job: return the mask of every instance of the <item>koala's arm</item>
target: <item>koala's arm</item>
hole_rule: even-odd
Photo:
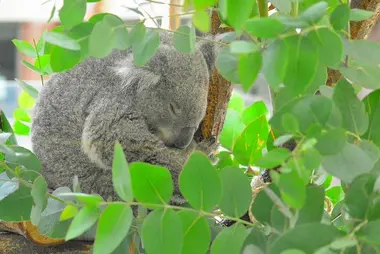
[[[88,157],[100,167],[107,169],[111,169],[115,142],[119,141],[123,148],[128,162],[138,161],[142,161],[167,167],[173,173],[177,175],[188,156],[195,147],[194,144],[185,149],[176,149],[167,147],[156,136],[149,132],[143,118],[133,111],[125,107],[120,103],[111,102],[107,104],[103,102],[93,108],[85,121],[82,137],[82,149]]]

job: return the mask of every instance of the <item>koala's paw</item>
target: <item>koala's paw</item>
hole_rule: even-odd
[[[203,140],[199,143],[197,143],[197,148],[195,149],[205,153],[207,156],[212,157],[213,157],[213,155],[218,148],[219,146],[219,144],[214,136],[211,137]]]

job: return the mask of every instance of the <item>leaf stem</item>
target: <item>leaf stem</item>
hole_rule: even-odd
[[[37,57],[37,59],[39,63],[39,69],[43,68],[42,67],[40,58],[37,47],[35,40],[33,38],[33,41]],[[41,73],[40,77],[42,85],[43,87],[44,85],[44,81],[43,76]]]
[[[291,3],[291,10],[290,15],[293,17],[297,17],[298,15],[299,4],[298,1],[295,1]]]
[[[258,5],[260,17],[268,17],[268,4],[267,0],[258,0]]]

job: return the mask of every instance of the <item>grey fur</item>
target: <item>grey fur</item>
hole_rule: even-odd
[[[214,47],[210,43],[199,42],[195,54],[182,54],[173,47],[171,35],[167,33],[160,33],[161,43],[158,51],[146,66],[140,67],[134,65],[131,50],[115,51],[103,59],[88,58],[69,71],[53,75],[40,92],[32,119],[32,140],[33,150],[43,163],[42,171],[48,182],[50,188],[56,189],[61,186],[71,186],[74,175],[78,176],[82,191],[86,193],[98,193],[106,199],[110,197],[117,199],[113,189],[111,168],[115,141],[119,141],[124,149],[128,162],[141,161],[165,166],[171,171],[175,187],[173,203],[183,203],[179,190],[177,177],[191,152],[195,149],[209,153],[215,149],[215,145],[206,145],[207,151],[200,148],[203,144],[196,144],[192,138],[206,112],[209,75],[215,59]]]

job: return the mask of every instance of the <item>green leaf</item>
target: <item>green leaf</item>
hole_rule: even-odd
[[[259,192],[258,193],[255,198],[253,204],[251,208],[251,211],[255,219],[264,224],[266,223],[270,225],[271,223],[271,211],[275,209],[278,209],[271,198],[272,197],[269,197],[266,191],[263,190]],[[280,196],[280,192],[277,186],[273,184],[266,186],[263,188],[268,188],[277,198],[281,200],[279,197]]]
[[[75,193],[74,193],[70,191],[70,192],[63,193],[65,192],[59,193],[56,195],[63,198],[70,198],[74,199],[74,198],[81,202],[81,203],[92,206],[96,206],[100,205],[98,204],[105,201],[103,199],[100,195],[96,194]]]
[[[193,15],[192,21],[194,25],[198,30],[202,32],[207,33],[209,32],[211,26],[211,22],[209,14],[206,11],[202,10],[197,10]]]
[[[342,60],[343,54],[343,44],[340,36],[331,30],[327,28],[322,28],[311,31],[308,36],[318,48],[320,62],[328,66],[335,66]]]
[[[97,207],[91,206],[85,206],[77,213],[71,223],[65,238],[66,242],[67,241],[71,240],[80,236],[91,228],[95,224],[98,219],[99,215],[99,210]],[[65,211],[67,207],[66,206],[64,211]],[[62,211],[61,218],[63,213]]]
[[[22,90],[18,97],[17,101],[20,107],[21,108],[26,109],[30,109],[34,108],[35,103],[35,99],[29,95],[26,91]]]
[[[305,21],[312,25],[318,23],[326,13],[327,11],[328,6],[327,2],[323,1],[321,1],[314,4],[307,9],[302,13],[301,13],[299,17],[300,19]]]
[[[119,197],[125,201],[132,201],[133,199],[132,189],[131,182],[131,178],[129,172],[127,161],[125,157],[124,151],[119,142],[116,142],[114,148],[114,155],[112,169],[112,179],[115,190]]]
[[[380,246],[380,220],[374,220],[376,221],[371,221],[364,225],[357,233],[357,235],[360,240],[369,244],[372,245]]]
[[[219,3],[219,7],[222,14],[222,18],[226,20],[229,25],[233,27],[236,31],[240,31],[243,27],[245,23],[250,16],[254,5],[253,1],[249,0],[240,0],[238,5],[234,0],[220,0]]]
[[[206,218],[200,215],[194,211],[180,211],[178,214],[180,217],[182,224],[183,239],[182,254],[204,253],[208,250],[211,238],[211,234],[209,226]]]
[[[32,180],[36,178],[36,172],[39,172],[41,168],[41,163],[37,156],[34,154],[29,150],[23,147],[19,146],[12,146],[10,147],[13,152],[12,154],[5,154],[6,162],[18,165],[23,166],[29,170],[35,171],[29,173],[31,174],[25,173],[23,176],[25,180]]]
[[[46,41],[47,42],[65,49],[76,51],[79,51],[80,49],[80,44],[74,39],[62,33],[56,32],[45,32],[44,37]]]
[[[16,47],[19,52],[27,56],[34,58],[38,57],[37,56],[35,48],[28,42],[26,41],[15,39],[13,39],[12,42]]]
[[[194,27],[190,27],[185,25],[183,25],[179,27],[178,28],[174,34],[173,38],[173,42],[175,47],[179,52],[186,53],[191,53],[195,52],[195,46],[196,38],[195,31]]]
[[[260,167],[262,168],[266,168],[268,169],[273,168],[279,165],[280,165],[291,156],[291,153],[286,149],[281,148],[277,148],[272,150],[266,154],[255,163],[255,165]]]
[[[307,85],[311,83],[316,73],[319,60],[319,50],[308,37],[302,36],[296,35],[298,36],[292,36],[285,39],[289,49],[289,60],[284,81],[285,86],[290,87],[295,93],[300,93],[304,90]]]
[[[284,234],[277,238],[272,244],[271,249],[271,253],[280,253],[287,249],[296,249],[304,251],[306,253],[314,253],[318,249],[324,246],[329,244],[343,235],[344,234],[333,226],[316,223],[309,223],[307,224],[300,225],[288,231]]]
[[[19,181],[15,177],[11,179],[10,179],[6,173],[7,172],[2,172],[4,173],[0,173],[0,201],[7,197],[9,195],[13,193],[19,189]]]
[[[249,125],[251,122],[264,115],[266,116],[269,113],[266,104],[262,101],[259,101],[255,102],[245,109],[242,114],[242,118],[244,122],[245,125]]]
[[[224,229],[218,234],[211,247],[211,254],[220,254],[224,253],[235,254],[240,254],[246,237],[247,237],[249,233],[243,225],[239,224],[236,224],[231,227],[226,228]]]
[[[219,73],[227,80],[238,85],[240,82],[238,70],[238,66],[239,60],[237,55],[231,53],[229,47],[224,47],[218,54],[216,60],[216,67]]]
[[[344,129],[340,128],[335,128],[337,129],[332,129],[323,134],[322,136],[318,138],[318,141],[315,147],[319,152],[322,155],[333,155],[339,153],[344,147],[346,143],[347,139],[346,134]]]
[[[86,12],[86,0],[64,0],[64,4],[63,6],[59,11],[59,16],[62,23],[65,27],[65,28],[69,29],[81,23],[83,20],[85,16]]]
[[[99,219],[94,246],[94,254],[103,254],[110,253],[118,247],[118,246],[128,234],[133,218],[132,210],[128,205],[121,203],[114,203],[108,205],[101,215]]]
[[[263,52],[263,66],[262,70],[265,77],[270,86],[274,89],[278,89],[280,85],[283,81],[285,77],[288,63],[288,57],[290,56],[288,53],[289,49],[287,44],[286,44],[285,40],[281,40],[279,39],[270,44],[268,48]]]
[[[11,137],[7,139],[6,145],[17,145],[17,141],[15,137],[14,133],[10,124],[7,118],[2,110],[0,108],[0,130],[2,130],[4,132],[11,133]]]
[[[380,90],[377,90],[372,92],[362,100],[365,107],[366,111],[369,116],[369,127],[365,134],[363,134],[363,138],[373,141],[379,148],[380,146]]]
[[[362,65],[368,65],[370,66],[375,65],[379,65],[380,63],[380,43],[375,41],[365,40],[344,40],[344,53],[356,60],[354,61],[356,62],[354,63],[352,62],[349,63],[349,66],[353,66],[356,67],[356,63],[359,63],[357,67],[362,67]]]
[[[237,218],[239,218],[244,215],[247,211],[251,202],[252,198],[252,192],[248,178],[243,172],[240,168],[232,167],[226,167],[221,170],[220,174],[222,185],[222,197],[219,203],[219,206],[223,214]]]
[[[303,207],[306,201],[306,188],[303,180],[298,174],[294,168],[290,172],[286,173],[280,174],[277,182],[276,180],[276,185],[280,188],[281,194],[282,199],[290,206],[296,209],[299,209]]]
[[[158,254],[162,253],[169,254],[174,254],[181,253],[182,248],[184,244],[183,235],[183,231],[182,224],[180,216],[171,209],[156,209],[148,215],[148,216],[144,221],[142,227],[142,239],[144,243],[144,246],[147,252],[153,254]]]
[[[94,26],[95,25],[89,22],[84,22],[72,28],[69,33],[69,36],[74,39],[78,40],[80,47],[81,54],[83,58],[87,58],[88,57],[89,37],[91,34],[93,30]]]
[[[81,58],[81,52],[68,50],[60,47],[55,46],[52,48],[51,57],[51,67],[54,72],[61,72],[70,69],[79,63],[79,62]]]
[[[17,79],[15,79],[18,83],[25,91],[28,95],[35,99],[39,98],[38,97],[38,93],[37,89],[36,89],[32,86],[21,80]]]
[[[337,84],[334,91],[333,98],[335,104],[339,109],[342,115],[343,121],[343,126],[348,130],[360,136],[365,133],[368,127],[369,123],[368,115],[366,114],[365,109],[363,104],[357,97],[352,86],[345,79],[341,79]]]
[[[342,5],[337,6],[331,14],[330,18],[330,22],[332,26],[335,30],[340,31],[346,29],[347,26],[350,18],[350,6],[347,4],[340,4]]]
[[[355,9],[351,9],[350,17],[350,21],[361,21],[370,19],[374,14],[374,12],[360,9],[353,8]]]
[[[40,69],[36,67],[32,64],[24,60],[22,60],[22,64],[31,70],[35,72],[40,75],[44,75],[44,72]]]
[[[90,35],[88,45],[88,52],[89,56],[92,56],[98,58],[103,58],[111,53],[115,42],[116,37],[112,25],[114,21],[114,17],[106,15],[102,20],[96,23]]]
[[[354,237],[353,239],[347,238],[341,238],[336,240],[330,244],[331,249],[338,250],[345,249],[351,247],[352,247],[358,244],[357,240]]]
[[[245,251],[250,248],[248,247],[254,245],[254,246],[260,248],[263,253],[265,253],[266,245],[268,240],[262,229],[258,227],[251,227],[253,228],[249,229],[250,233],[249,234],[246,238],[244,244],[243,253],[255,253],[260,254],[260,252],[256,250],[254,250],[258,252],[247,252]]]
[[[238,112],[242,112],[244,110],[245,106],[245,102],[241,94],[233,91],[229,101],[228,104],[228,109],[232,109]]]
[[[194,0],[192,1],[196,10],[203,9],[210,7],[213,7],[217,2],[217,0]]]
[[[40,176],[36,178],[34,182],[31,190],[31,194],[33,199],[34,206],[32,208],[32,217],[31,219],[33,224],[36,225],[39,223],[40,218],[42,211],[46,208],[47,204],[47,199],[46,195],[47,191],[47,184],[45,180],[42,176]],[[38,217],[33,217],[36,216]]]
[[[30,188],[21,185],[17,190],[0,201],[0,220],[4,221],[13,222],[21,222],[26,220],[30,220],[31,209],[33,205],[33,201],[32,197],[30,193]]]
[[[238,138],[233,148],[233,153],[235,157],[241,164],[246,165],[250,165],[254,164],[257,159],[261,157],[261,152],[264,147],[265,146],[269,130],[268,124],[265,116],[261,116],[247,126],[240,136]]]
[[[346,183],[350,183],[354,178],[362,174],[367,173],[371,171],[374,165],[374,161],[364,150],[357,146],[349,143],[346,143],[342,150],[338,153],[334,155],[325,156],[322,163],[325,170],[334,176],[338,177],[341,180]]]
[[[282,125],[285,131],[291,133],[296,134],[300,132],[299,125],[297,118],[293,115],[289,113],[285,113],[282,117]]]
[[[75,206],[68,204],[70,205],[66,205],[66,206],[62,212],[60,216],[60,221],[62,221],[70,219],[74,217],[78,212],[78,208]]]
[[[329,188],[326,192],[326,196],[330,199],[333,204],[334,205],[335,205],[339,202],[343,200],[345,196],[344,192],[341,186],[336,186]]]
[[[149,30],[146,34],[144,40],[137,44],[132,45],[134,59],[134,63],[138,66],[142,66],[146,64],[156,53],[159,47],[160,43],[160,38],[158,33],[151,30]]]
[[[379,66],[375,66],[365,65],[359,64],[352,61],[350,66],[346,67],[340,67],[339,70],[347,79],[352,81],[355,85],[358,85],[365,88],[372,89],[376,89],[380,88],[379,82],[378,81],[380,78],[380,70]]]
[[[236,40],[232,42],[229,45],[231,53],[236,54],[247,54],[251,53],[256,52],[259,50],[258,46],[254,43],[241,40]]]
[[[129,169],[131,177],[132,183],[132,190],[135,197],[139,202],[150,204],[164,204],[168,203],[171,198],[173,191],[173,184],[171,174],[167,168],[146,163],[140,162],[135,162],[130,164]]]
[[[245,55],[239,55],[238,72],[240,81],[242,85],[245,92],[248,92],[254,82],[257,78],[262,66],[262,56],[260,51],[259,51]]]
[[[319,186],[309,186],[306,190],[306,201],[303,207],[300,209],[296,225],[298,226],[298,225],[316,222],[321,222],[322,216],[323,216],[324,206],[325,192],[323,188]]]
[[[139,22],[132,28],[129,34],[129,42],[132,46],[137,45],[143,41],[146,35],[146,28],[142,22]]]
[[[30,127],[21,122],[17,120],[16,120],[13,127],[14,129],[15,134],[19,135],[28,136],[30,133]]]
[[[227,149],[232,150],[233,147],[236,141],[236,140],[244,129],[245,127],[243,120],[238,112],[230,108],[227,112],[219,140],[222,146]]]
[[[179,184],[180,190],[183,195],[189,203],[193,208],[205,211],[211,211],[219,202],[221,198],[221,180],[216,170],[211,163],[207,156],[203,153],[196,151],[191,154],[179,176]]]
[[[265,38],[274,38],[285,31],[285,27],[279,20],[272,18],[266,17],[262,17],[258,18],[259,17],[248,20],[245,25],[245,30],[252,35],[256,37]]]

